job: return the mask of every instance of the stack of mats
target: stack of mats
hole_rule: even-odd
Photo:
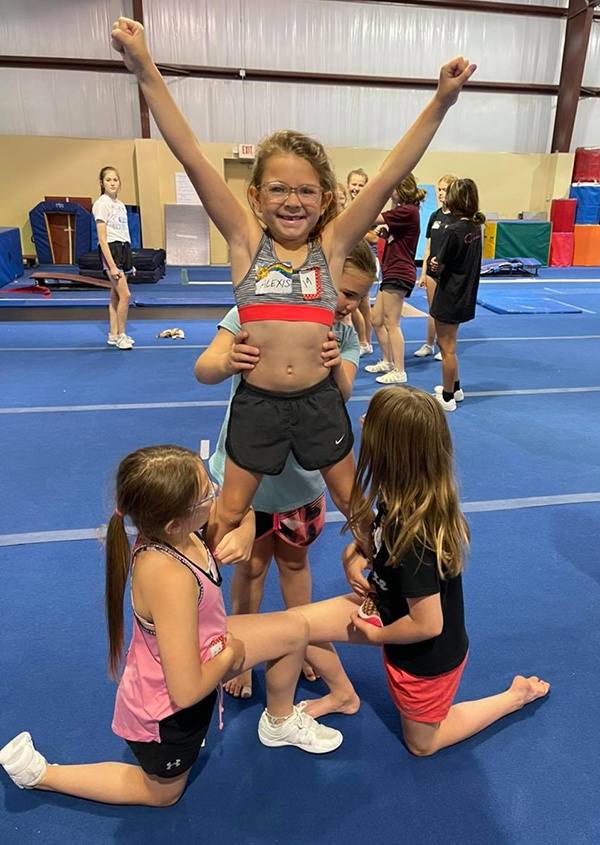
[[[573,265],[575,220],[577,209],[577,199],[556,199],[551,202],[550,218],[552,225],[552,229],[549,266],[568,267]]]
[[[577,211],[574,229],[574,243],[573,266],[596,266],[600,264],[600,184],[592,182],[572,184],[570,191],[570,197],[577,200]]]
[[[600,183],[600,148],[582,147],[577,147],[575,154],[573,175],[572,182],[593,182]]]
[[[133,265],[136,269],[136,274],[128,276],[128,283],[133,284],[145,284],[158,282],[165,274],[165,266],[166,254],[163,249],[132,249]],[[106,278],[102,269],[102,265],[98,251],[85,253],[79,257],[78,264],[81,274],[94,278],[102,279]]]

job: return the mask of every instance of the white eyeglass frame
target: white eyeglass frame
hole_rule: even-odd
[[[301,204],[310,206],[317,205],[323,196],[324,190],[321,186],[307,183],[293,187],[283,182],[275,181],[260,184],[259,189],[265,188],[268,196],[271,201],[283,203],[289,198],[292,193],[295,193],[298,200]],[[302,197],[298,192],[303,188],[307,188],[316,189],[318,193],[315,196],[314,202]],[[270,186],[280,186],[288,192],[284,196],[275,198],[269,192]]]
[[[192,512],[205,505],[215,500],[218,494],[218,486],[211,479],[210,481],[211,487],[212,489],[210,494],[197,502],[197,503],[187,509],[189,513]]]

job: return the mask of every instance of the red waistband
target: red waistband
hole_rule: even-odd
[[[323,324],[329,327],[333,326],[334,313],[327,308],[311,305],[267,303],[260,304],[240,306],[238,310],[241,323],[256,321],[272,320],[290,322],[311,322]]]

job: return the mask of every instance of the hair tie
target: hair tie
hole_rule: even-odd
[[[125,517],[124,516],[124,513],[117,507],[115,507],[114,514],[121,518]]]

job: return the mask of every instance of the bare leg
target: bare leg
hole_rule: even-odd
[[[365,322],[363,316],[358,309],[351,314],[352,323],[358,335],[360,344],[364,344],[367,342],[365,332]]]
[[[116,287],[118,302],[116,310],[117,326],[117,334],[125,333],[127,323],[128,313],[131,296],[127,281],[126,275],[122,272],[117,283],[113,283],[113,291]],[[111,302],[112,300],[112,290],[111,292]]]
[[[427,326],[426,343],[433,347],[436,339],[435,322],[429,313],[427,320]],[[436,280],[429,276],[426,276],[426,291],[429,308],[431,308],[433,298],[437,284]]]
[[[273,551],[273,534],[260,539],[253,544],[251,561],[235,565],[230,585],[230,603],[232,615],[245,614],[255,614],[259,612],[264,590],[264,583],[269,567]],[[225,691],[234,697],[250,698],[252,694],[252,669],[247,670],[223,684]]]
[[[295,690],[306,651],[308,634],[308,626],[302,615],[294,609],[280,613],[238,616],[228,617],[228,628],[235,636],[244,642],[246,652],[242,672],[260,663],[266,662],[267,708],[270,715],[274,717],[284,717],[292,713]],[[225,675],[224,681],[234,676]]]
[[[383,305],[382,292],[378,291],[372,311],[372,324],[380,347],[382,360],[388,362],[392,361],[391,354],[391,350],[389,344],[388,334],[383,322]]]
[[[383,322],[388,335],[391,352],[394,368],[399,372],[404,372],[404,338],[400,326],[400,322],[405,295],[404,291],[385,289],[382,294]]]
[[[248,510],[261,480],[262,475],[247,471],[235,465],[228,456],[225,465],[223,485],[217,503],[215,526],[207,534],[207,541],[210,548],[215,549],[225,534],[237,527],[241,522]]]
[[[348,520],[350,513],[350,497],[355,471],[354,452],[350,452],[344,459],[331,466],[321,469],[321,473],[325,481],[334,504]],[[371,532],[372,518],[369,522],[357,527],[353,532],[355,538],[360,548],[368,559],[371,555]]]
[[[435,321],[435,324],[439,346],[442,353],[442,382],[444,391],[453,394],[455,382],[459,380],[458,363],[456,354],[457,338],[459,324],[452,324]]]
[[[124,805],[130,804],[159,807],[171,806],[177,802],[183,792],[189,775],[189,771],[177,778],[167,779],[146,775],[140,767],[116,762],[105,762],[94,764],[49,766],[43,779],[35,788],[69,795],[102,803]]]
[[[279,572],[279,579],[280,587],[286,608],[290,608],[310,603],[311,599],[312,582],[308,556],[308,548],[293,546],[274,534],[273,541],[274,556]],[[308,681],[315,681],[318,677],[310,663],[305,660],[301,671]]]
[[[443,722],[435,724],[426,724],[413,721],[402,716],[404,740],[410,752],[417,756],[429,756],[441,749],[457,743],[481,731],[503,717],[520,709],[527,704],[547,694],[551,685],[535,676],[528,678],[519,675],[515,677],[509,689],[505,692],[476,701],[460,703],[452,706],[447,717]]]
[[[365,342],[370,345],[371,344],[372,332],[373,329],[372,324],[370,300],[367,294],[359,303],[358,312],[362,315],[364,323]]]
[[[117,312],[119,302],[119,298],[115,286],[111,286],[109,305],[109,333],[112,335],[119,335]]]

